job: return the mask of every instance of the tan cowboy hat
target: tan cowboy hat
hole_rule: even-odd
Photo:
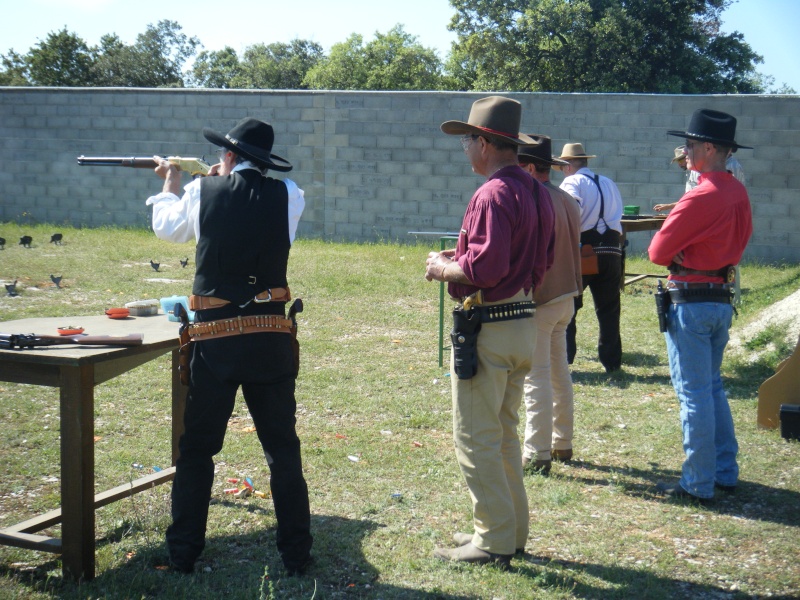
[[[537,145],[536,141],[524,134],[519,133],[521,117],[521,104],[515,100],[499,96],[491,96],[477,100],[473,103],[467,122],[455,121],[447,121],[441,124],[441,130],[447,135],[476,135],[498,139],[518,145]]]
[[[671,163],[678,161],[683,161],[687,159],[686,146],[682,145],[683,146],[676,147],[674,151],[674,157],[671,161]]]
[[[536,163],[540,163],[555,166],[561,166],[569,164],[565,161],[552,157],[551,142],[551,138],[547,136],[539,134],[528,134],[532,139],[536,140],[540,143],[535,146],[524,146],[519,149],[518,154],[518,159],[521,164]]]
[[[568,143],[564,145],[561,156],[558,157],[559,159],[566,160],[581,158],[596,158],[596,155],[587,155],[582,144],[580,143]]]

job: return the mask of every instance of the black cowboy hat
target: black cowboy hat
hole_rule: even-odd
[[[515,100],[499,96],[491,96],[474,101],[469,115],[468,122],[454,121],[445,121],[440,127],[445,134],[452,135],[475,135],[503,140],[518,145],[535,145],[536,141],[525,135],[519,133],[521,114],[521,104]]]
[[[666,134],[705,142],[709,142],[736,149],[741,148],[752,149],[752,147],[740,145],[734,140],[737,120],[732,116],[723,112],[707,109],[697,109],[692,116],[687,131],[668,130]]]
[[[567,161],[552,157],[551,138],[547,136],[539,134],[528,134],[528,136],[539,143],[534,146],[523,146],[518,151],[518,156],[519,162],[523,164],[532,163],[541,163],[553,166],[559,166],[568,165]]]
[[[250,161],[260,167],[282,172],[289,172],[293,167],[289,162],[271,152],[274,141],[274,132],[272,126],[262,121],[250,117],[246,117],[240,121],[224,136],[208,128],[203,128],[203,135],[207,140],[216,145],[221,146]]]

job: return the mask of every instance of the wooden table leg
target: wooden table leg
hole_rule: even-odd
[[[188,387],[181,384],[180,379],[180,374],[178,369],[179,361],[179,350],[172,350],[172,417],[172,465],[175,466],[179,453],[179,442],[184,430],[184,415],[186,399],[188,392]]]
[[[61,418],[61,459],[62,565],[64,577],[79,581],[87,581],[94,578],[95,568],[94,460],[94,368],[91,364],[82,366],[61,368],[60,404]]]

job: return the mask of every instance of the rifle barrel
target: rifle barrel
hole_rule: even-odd
[[[148,168],[152,169],[156,167],[156,161],[151,157],[96,157],[78,156],[77,161],[79,166],[109,166],[139,168]]]

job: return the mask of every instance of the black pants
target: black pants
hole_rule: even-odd
[[[620,286],[622,275],[622,256],[614,254],[598,254],[598,274],[582,277],[583,289],[590,288],[599,325],[598,354],[600,361],[608,373],[621,368],[622,350],[620,332]],[[573,363],[576,352],[576,319],[578,310],[582,307],[582,295],[575,298],[575,314],[567,329],[567,350],[569,364]],[[604,233],[603,240],[585,241],[582,234],[582,243],[592,243],[596,245],[600,242],[606,245],[614,245],[614,238],[619,244],[619,235],[612,231]]]
[[[180,441],[180,452],[172,492],[172,523],[166,535],[171,561],[180,568],[191,568],[204,548],[209,504],[214,475],[213,458],[222,448],[228,421],[233,411],[236,393],[240,385],[270,468],[270,485],[277,521],[277,547],[285,566],[290,569],[304,565],[309,558],[312,542],[307,484],[302,473],[300,442],[295,429],[295,376],[289,334],[263,333],[238,336],[193,344],[191,367],[191,381],[184,421],[186,430]]]

